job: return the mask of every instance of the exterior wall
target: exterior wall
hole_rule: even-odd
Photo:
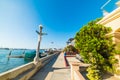
[[[71,43],[71,45],[75,46],[75,41],[74,39]]]
[[[120,17],[118,17],[118,18],[104,25],[110,27],[111,27],[114,33],[118,28],[119,30],[120,26]]]
[[[52,59],[52,57],[53,57],[58,54],[53,54],[51,55],[50,55],[39,60],[38,64],[36,65],[35,66],[34,62],[31,62],[27,64],[21,66],[8,71],[1,74],[0,75],[0,80],[14,80],[12,79],[17,80],[29,80],[29,78],[33,76],[38,70]],[[16,77],[18,76],[20,76],[18,75],[23,75],[19,78]],[[25,72],[28,71],[25,75],[24,72]]]
[[[110,13],[97,23],[100,24],[101,24],[107,27],[111,27],[114,33],[119,27],[120,29],[120,7],[118,8],[112,12]]]
[[[118,47],[120,47],[120,7],[118,8],[112,12],[108,15],[103,18],[103,19],[98,22],[98,24],[101,24],[107,27],[111,27],[112,28],[112,32],[111,32],[114,37],[113,40],[114,44],[115,42],[117,46],[116,45],[116,49]],[[120,50],[119,48],[118,50]]]

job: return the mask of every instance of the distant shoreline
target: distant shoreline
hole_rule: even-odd
[[[11,50],[8,48],[0,48],[0,50]]]
[[[27,49],[15,48],[0,48],[0,50],[29,50],[31,49]]]
[[[37,49],[32,49],[20,48],[0,48],[0,50],[35,50]],[[43,50],[47,50],[45,49],[40,49]]]

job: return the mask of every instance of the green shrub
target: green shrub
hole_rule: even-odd
[[[77,54],[78,50],[74,47],[75,46],[69,45],[65,47],[63,51],[66,52],[76,52]]]
[[[87,71],[88,71],[87,77],[91,80],[102,80],[101,72],[97,67],[97,65],[90,65],[92,66],[88,67]]]
[[[92,21],[90,22],[86,25],[81,28],[79,32],[76,33],[75,40],[75,46],[80,52],[81,57],[84,59],[84,62],[89,63],[93,66],[91,66],[87,70],[91,72],[88,72],[88,78],[91,80],[101,80],[101,74],[97,71],[100,71],[105,72],[105,71],[113,73],[111,72],[115,71],[113,69],[113,65],[117,62],[115,58],[114,59],[115,51],[115,46],[112,41],[112,35],[110,35],[109,33],[113,30],[109,27],[106,27],[102,25],[98,24],[95,23],[99,20],[95,20],[97,21]],[[108,36],[105,34],[109,34]],[[96,79],[93,79],[94,78]]]
[[[120,75],[120,68],[118,71],[117,69],[115,73],[118,75]]]

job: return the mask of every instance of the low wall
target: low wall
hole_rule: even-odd
[[[70,64],[71,68],[71,80],[86,80],[80,72],[79,66],[80,67],[81,66],[85,66],[85,67],[90,65],[91,64],[86,64],[80,63],[76,62],[78,63],[72,63]]]
[[[0,75],[0,80],[10,80],[14,78],[25,71],[34,67],[34,63],[32,62],[21,66],[8,71],[1,74]]]
[[[21,66],[8,71],[1,74],[0,75],[0,80],[27,80],[35,74],[38,70],[52,59],[52,57],[53,57],[58,54],[53,54],[51,55],[47,55],[49,56],[40,59],[37,65],[36,65],[32,62],[29,63]]]
[[[74,80],[86,80],[80,73],[78,70],[74,70],[73,75],[74,73]]]

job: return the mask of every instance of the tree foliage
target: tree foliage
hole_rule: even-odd
[[[97,20],[89,22],[87,25],[86,25],[81,28],[79,32],[76,33],[75,40],[75,46],[80,52],[81,56],[84,60],[84,62],[92,64],[91,65],[88,69],[88,78],[91,80],[99,80],[103,79],[101,77],[102,72],[107,71],[112,72],[113,70],[113,66],[116,61],[116,59],[114,57],[114,53],[115,51],[114,46],[115,46],[112,42],[112,37],[109,33],[113,30],[109,27],[106,27],[102,25],[98,24],[95,23],[99,20]],[[95,78],[94,75],[99,76]],[[93,70],[92,74],[91,71],[91,70]],[[107,35],[108,34],[110,35]]]
[[[74,47],[75,46],[69,45],[65,47],[63,51],[68,52],[76,52],[77,54],[78,50]]]

